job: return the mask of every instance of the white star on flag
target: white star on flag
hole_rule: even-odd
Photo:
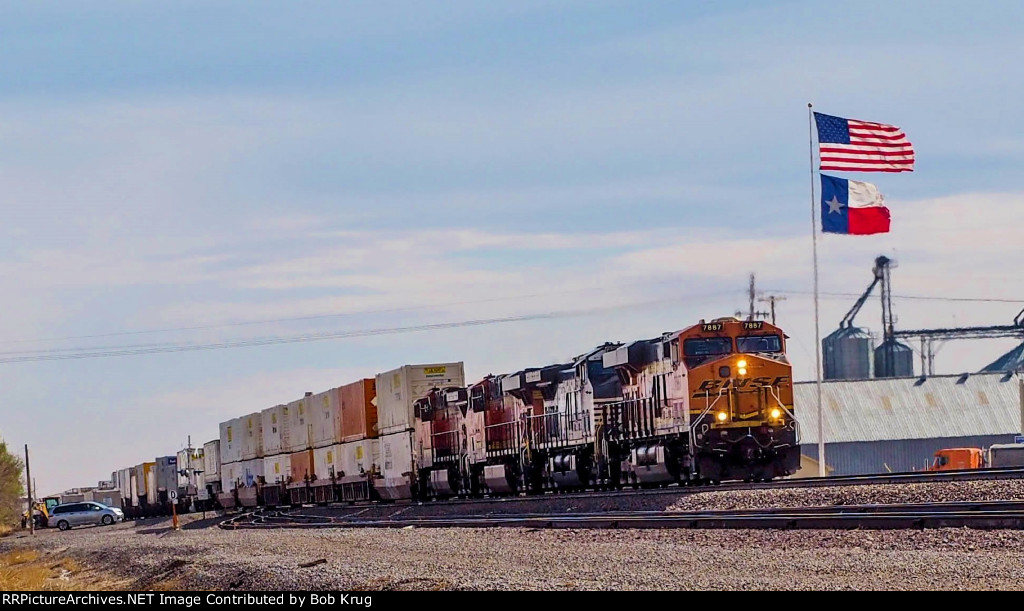
[[[845,205],[838,201],[835,195],[833,195],[832,200],[825,202],[829,207],[828,214],[836,213],[841,214],[841,208]]]

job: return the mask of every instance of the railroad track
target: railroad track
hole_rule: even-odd
[[[258,511],[233,517],[220,524],[223,529],[395,528],[490,528],[501,527],[559,529],[667,528],[712,529],[920,529],[931,528],[1024,529],[1024,501],[961,502],[897,504],[878,504],[691,512],[641,511],[561,514],[466,515],[449,517],[364,519],[356,515],[332,517],[307,515],[297,511]]]
[[[650,495],[700,493],[709,491],[775,489],[895,484],[951,482],[986,480],[1024,479],[1024,467],[1006,467],[935,472],[909,472],[863,475],[850,475],[793,479],[754,483],[750,482],[727,482],[712,486],[671,484],[663,487],[639,488],[626,487],[614,490],[580,491],[549,491],[542,493],[516,496],[469,498],[437,499],[429,502],[450,505],[483,504],[499,502],[533,501],[548,498],[599,498],[635,494]]]

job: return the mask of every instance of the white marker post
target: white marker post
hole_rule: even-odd
[[[177,491],[175,490],[168,490],[168,497],[171,503],[172,507],[172,522],[174,530],[180,530],[178,519],[176,511]]]

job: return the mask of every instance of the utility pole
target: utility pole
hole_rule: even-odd
[[[770,304],[770,313],[772,325],[776,325],[776,302],[786,300],[786,296],[780,296],[770,295],[767,297],[759,298],[758,301],[761,302],[766,302]]]
[[[750,273],[749,278],[748,296],[749,300],[749,310],[748,321],[754,321],[755,317],[755,301],[756,297],[755,280],[755,273]]]
[[[755,301],[765,301],[762,299],[758,299],[756,291],[756,277],[754,273],[750,273],[749,278],[748,293],[749,307],[746,320],[752,322],[758,319],[758,317],[765,317],[769,314],[766,312],[760,312],[755,310]],[[739,318],[744,314],[738,310],[735,317]],[[773,325],[774,323],[774,316],[773,318]]]
[[[29,453],[28,446],[26,443],[24,447],[25,455],[26,481],[28,504],[28,521],[31,535],[34,535],[35,531],[35,526],[34,505],[32,479],[30,470]]]

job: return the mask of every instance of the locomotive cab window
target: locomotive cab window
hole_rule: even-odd
[[[683,344],[684,354],[687,357],[699,357],[723,354],[730,354],[732,351],[732,340],[728,337],[718,337],[714,338],[693,338],[684,340]]]
[[[737,338],[737,351],[743,353],[776,353],[782,351],[782,345],[780,337],[774,334],[767,334],[765,335],[757,335],[745,336]]]

